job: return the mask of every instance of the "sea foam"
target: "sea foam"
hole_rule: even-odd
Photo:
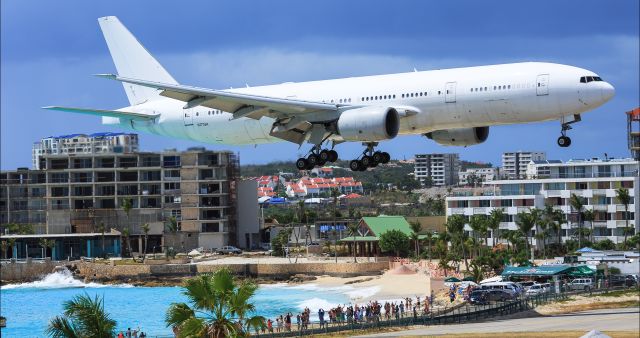
[[[114,287],[133,287],[133,285],[127,284],[122,284],[110,285],[95,283],[94,282],[86,283],[78,279],[75,279],[70,271],[65,269],[65,270],[55,272],[47,275],[42,280],[26,283],[14,284],[10,284],[0,287],[1,290],[24,289],[51,289],[74,288],[91,288]]]

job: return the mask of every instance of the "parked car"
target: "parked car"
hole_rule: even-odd
[[[582,290],[587,291],[593,289],[594,285],[592,280],[588,278],[579,278],[571,281],[572,282],[567,283],[567,289],[570,290]]]
[[[488,291],[487,295],[488,297],[488,301],[507,301],[512,299],[515,298],[515,295],[505,290],[497,289],[493,289]]]
[[[609,286],[616,287],[624,286],[625,287],[631,287],[636,285],[637,283],[635,279],[632,275],[611,275],[610,278]]]
[[[521,290],[515,283],[511,282],[492,282],[494,283],[489,283],[481,284],[481,288],[484,290],[502,290],[510,294],[510,296],[514,297],[520,294]]]
[[[536,284],[536,282],[534,281],[523,281],[518,283],[519,284],[525,289],[525,291],[529,289],[532,285]]]
[[[242,252],[243,251],[238,248],[233,246],[224,246],[216,251],[219,254],[241,254]]]
[[[529,296],[536,295],[548,292],[548,290],[541,284],[533,284],[527,289],[526,294],[527,295]]]
[[[488,304],[489,302],[488,291],[486,290],[473,290],[469,297],[469,302],[472,304],[481,305]]]

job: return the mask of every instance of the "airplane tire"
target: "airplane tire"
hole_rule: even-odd
[[[390,161],[390,154],[386,152],[382,152],[383,160],[382,162],[381,160],[381,163],[386,164]]]
[[[320,160],[326,162],[330,161],[331,157],[330,151],[325,149],[321,151],[318,156],[319,156]]]
[[[307,159],[303,158],[299,158],[296,162],[296,168],[299,170],[306,170],[308,166],[308,162]]]
[[[371,167],[374,161],[372,157],[367,155],[366,155],[362,157],[361,162],[362,166],[366,167],[364,168]]]
[[[336,162],[338,159],[338,155],[337,151],[333,150],[329,150],[329,156],[330,154],[329,161],[330,162]]]
[[[382,152],[378,152],[378,151],[372,155],[373,159],[376,163],[383,163],[384,157]]]
[[[320,159],[318,155],[314,154],[310,154],[309,156],[308,154],[307,161],[308,163],[311,168],[315,167],[320,161]]]
[[[362,164],[360,160],[352,160],[349,165],[350,169],[353,171],[360,171],[360,169],[362,166]]]
[[[569,137],[565,136],[560,136],[557,141],[557,144],[561,147],[569,147],[571,144],[571,140]]]

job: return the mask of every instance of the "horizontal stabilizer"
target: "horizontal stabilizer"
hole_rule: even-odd
[[[152,120],[160,116],[160,114],[147,114],[121,111],[105,110],[93,109],[79,108],[67,107],[51,106],[47,106],[42,109],[75,113],[91,115],[98,116],[103,116],[143,121]]]

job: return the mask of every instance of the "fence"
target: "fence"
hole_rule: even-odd
[[[387,327],[406,327],[414,325],[432,325],[455,324],[504,316],[529,310],[541,305],[554,301],[565,300],[571,295],[584,294],[596,294],[625,289],[625,287],[612,287],[583,291],[574,291],[558,293],[545,293],[504,302],[498,302],[482,305],[473,305],[466,303],[450,308],[441,309],[427,314],[415,315],[409,311],[405,311],[405,316],[386,320],[381,316],[372,316],[361,322],[346,321],[330,323],[326,321],[322,324],[318,322],[310,323],[303,327],[294,322],[296,318],[292,318],[291,331],[287,331],[283,325],[282,329],[286,331],[259,334],[253,336],[265,338],[306,336],[314,334],[321,334],[345,331],[360,331],[370,329],[378,330]]]

